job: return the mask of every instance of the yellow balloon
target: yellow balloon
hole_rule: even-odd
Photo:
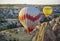
[[[48,6],[46,6],[43,8],[43,12],[46,17],[50,16],[51,15],[53,11],[52,7]]]

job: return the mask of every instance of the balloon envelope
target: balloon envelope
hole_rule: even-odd
[[[32,7],[25,7],[24,9],[23,7],[19,13],[19,19],[21,23],[25,28],[28,32],[29,32],[33,31],[34,27],[39,23],[40,19],[41,16],[40,11],[38,8]]]
[[[50,16],[51,15],[53,10],[52,11],[52,7],[48,6],[46,6],[43,8],[43,12],[46,17]]]

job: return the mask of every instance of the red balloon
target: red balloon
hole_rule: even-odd
[[[28,32],[34,31],[33,30],[38,23],[39,25],[40,17],[41,17],[40,10],[38,8],[32,7],[26,7],[22,9],[21,10],[19,13],[19,19],[21,23],[25,28]]]

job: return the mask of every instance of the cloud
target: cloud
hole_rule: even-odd
[[[42,5],[47,4],[60,4],[60,0],[0,0],[0,4],[44,4]]]

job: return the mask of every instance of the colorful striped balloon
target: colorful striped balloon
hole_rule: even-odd
[[[21,23],[25,28],[28,32],[29,32],[33,31],[34,27],[38,24],[39,24],[40,18],[41,17],[40,10],[38,8],[32,7],[24,7],[26,8],[22,8],[19,13],[19,20]]]

